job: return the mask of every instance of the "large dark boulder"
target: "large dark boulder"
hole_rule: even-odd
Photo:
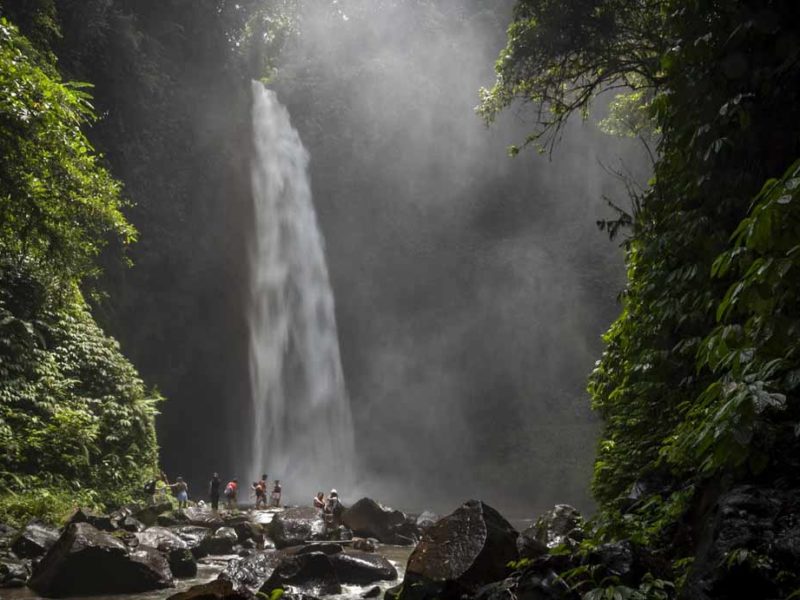
[[[186,543],[187,547],[197,559],[202,558],[208,555],[206,540],[213,535],[213,531],[205,527],[193,526],[182,526],[170,530]]]
[[[302,544],[308,540],[325,539],[325,524],[320,512],[312,507],[299,507],[288,509],[275,515],[268,527],[269,535],[278,549]]]
[[[172,506],[168,501],[163,501],[155,504],[148,505],[134,510],[132,516],[146,526],[151,526],[156,524],[159,516],[172,510]]]
[[[570,548],[574,548],[584,538],[583,527],[583,518],[579,511],[570,505],[559,504],[539,517],[533,527],[533,537],[540,542],[551,548],[561,545],[565,545]]]
[[[141,592],[169,587],[173,585],[172,575],[166,558],[155,549],[144,547],[131,550],[123,543],[109,534],[98,530],[87,523],[77,523],[69,526],[43,559],[36,565],[29,586],[44,596],[55,597],[66,596]]]
[[[539,532],[535,526],[533,526],[521,531],[517,539],[517,548],[520,558],[534,559],[547,554],[549,550],[547,545],[539,537]]]
[[[314,596],[323,596],[341,593],[342,589],[339,581],[329,556],[320,552],[307,553],[291,555],[284,555],[277,566],[259,591],[268,594],[276,588],[290,586],[292,592],[306,594]]]
[[[373,537],[386,544],[395,544],[406,545],[415,543],[419,531],[415,522],[409,521],[403,512],[384,506],[369,498],[362,498],[352,506],[344,511],[341,518],[343,525],[352,530],[355,535],[363,537]]]
[[[14,540],[11,546],[12,551],[20,558],[36,558],[43,555],[55,544],[59,537],[59,533],[57,529],[46,525],[38,521],[31,521],[17,536]]]
[[[172,572],[174,576],[182,578],[195,576],[197,572],[197,563],[186,542],[172,531],[163,527],[155,526],[135,535],[140,545],[155,548],[164,554],[167,558]]]
[[[339,582],[343,584],[364,585],[381,581],[391,581],[397,579],[397,569],[384,557],[371,553],[354,550],[329,554],[329,559],[338,578]]]
[[[464,594],[471,594],[489,583],[503,579],[509,574],[508,563],[517,559],[517,532],[496,510],[480,501],[471,500],[426,530],[420,542],[408,560],[402,594],[403,600],[441,599],[458,598]]]
[[[231,582],[233,592],[244,595],[253,595],[257,593],[271,576],[284,556],[282,552],[273,550],[231,560],[219,576],[219,580]]]
[[[209,508],[189,507],[182,512],[190,525],[216,529],[225,525],[224,521],[219,514]]]
[[[221,527],[210,536],[205,538],[202,544],[203,549],[207,554],[218,555],[233,554],[234,547],[238,541],[238,537],[235,530],[229,527]]]
[[[88,523],[97,529],[105,531],[114,531],[119,527],[118,523],[112,520],[111,516],[107,515],[99,515],[87,509],[78,507],[74,510],[68,519],[66,525],[74,523]]]

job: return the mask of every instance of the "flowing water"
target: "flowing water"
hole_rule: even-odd
[[[253,81],[253,128],[255,155],[251,170],[256,236],[251,246],[250,369],[253,416],[252,449],[249,473],[254,479],[262,473],[283,481],[284,497],[305,504],[317,490],[350,487],[353,481],[354,449],[352,418],[342,372],[332,292],[324,252],[324,244],[313,205],[308,172],[309,157],[285,107],[278,102],[275,93]]]

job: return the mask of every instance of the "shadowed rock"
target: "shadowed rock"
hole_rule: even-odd
[[[275,569],[262,587],[260,591],[267,594],[279,587],[291,586],[293,591],[316,596],[322,596],[342,593],[341,586],[329,556],[320,552],[312,552],[295,555],[284,555]]]
[[[44,596],[58,597],[63,596],[143,592],[173,586],[172,575],[166,558],[155,549],[142,547],[132,551],[124,544],[107,533],[99,531],[87,523],[77,523],[69,526],[43,559],[36,565],[29,586]]]
[[[508,563],[517,559],[517,532],[497,511],[480,501],[471,500],[426,530],[408,561],[402,594],[403,600],[417,600],[433,598],[457,598],[464,594],[473,593],[486,584],[503,579],[509,572]]]
[[[187,590],[170,596],[167,600],[250,600],[253,596],[247,592],[241,593],[234,590],[233,582],[219,579],[202,584],[193,586]]]
[[[308,540],[324,538],[325,530],[325,524],[319,511],[311,507],[300,507],[286,510],[275,515],[269,526],[269,535],[279,549],[302,544]]]
[[[333,554],[328,557],[341,584],[365,585],[379,581],[391,581],[397,579],[397,569],[385,558],[375,554],[353,550],[349,550],[344,552]]]
[[[55,544],[59,537],[58,530],[48,526],[38,521],[31,521],[17,536],[12,544],[11,548],[16,555],[21,558],[36,558],[42,556]]]
[[[384,506],[369,498],[363,498],[342,513],[342,523],[347,527],[352,530],[355,535],[363,537],[373,537],[386,544],[413,544],[418,530],[414,524],[408,522],[405,514],[400,511]]]

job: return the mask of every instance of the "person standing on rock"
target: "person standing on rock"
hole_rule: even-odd
[[[253,488],[255,493],[256,499],[255,507],[257,511],[260,507],[267,508],[267,474],[263,474],[261,480],[253,484]]]
[[[313,500],[313,507],[320,510],[324,510],[325,506],[325,502],[324,493],[321,491],[319,491]]]
[[[236,507],[237,503],[238,487],[238,480],[234,478],[233,480],[228,483],[224,491],[224,494],[226,498],[226,502],[227,508],[231,509]]]
[[[209,483],[209,495],[213,511],[218,511],[219,502],[220,494],[220,487],[221,483],[219,478],[218,473],[214,472],[212,478]]]
[[[272,495],[272,505],[279,508],[281,500],[282,488],[280,484],[280,480],[276,480],[273,488]]]
[[[176,497],[178,501],[179,509],[187,508],[188,504],[188,485],[181,476],[178,476],[175,484],[168,484],[170,488],[174,489],[176,492]]]

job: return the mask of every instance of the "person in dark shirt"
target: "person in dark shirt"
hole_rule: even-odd
[[[219,478],[218,473],[214,472],[209,484],[209,495],[211,502],[212,510],[217,511],[219,502],[220,494],[220,487],[221,483]]]

